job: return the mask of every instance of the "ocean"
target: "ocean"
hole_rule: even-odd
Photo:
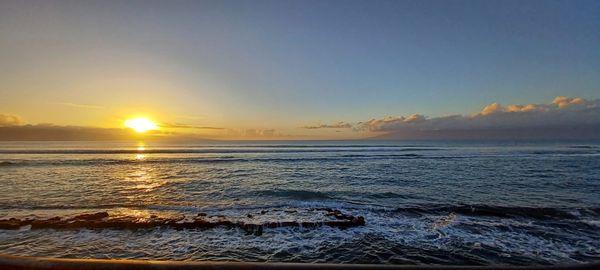
[[[175,144],[144,142],[0,142],[0,253],[18,255],[75,258],[133,258],[140,259],[401,264],[488,265],[492,264],[537,265],[600,261],[600,142],[548,142],[340,141],[265,141],[259,142],[216,142],[200,144]]]

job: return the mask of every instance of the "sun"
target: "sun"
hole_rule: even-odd
[[[139,133],[143,133],[150,130],[154,130],[158,129],[158,126],[152,121],[146,118],[140,117],[138,118],[127,119],[124,123],[125,126],[134,130]]]

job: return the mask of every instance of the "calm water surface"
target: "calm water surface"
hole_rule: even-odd
[[[513,264],[517,265],[575,263],[600,260],[600,144],[587,142],[490,143],[422,142],[277,142],[183,145],[113,142],[94,143],[38,142],[2,142],[0,146],[0,219],[67,217],[78,214],[106,211],[110,214],[140,217],[207,214],[243,219],[250,215],[263,221],[318,221],[319,217],[310,214],[310,209],[326,207],[365,218],[367,225],[345,229],[327,227],[266,229],[262,235],[251,235],[238,228],[191,229],[154,228],[142,229],[40,229],[0,230],[0,253],[58,257],[310,262],[410,264]]]

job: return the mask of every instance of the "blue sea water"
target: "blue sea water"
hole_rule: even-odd
[[[67,217],[83,213],[107,212],[111,215],[140,217],[207,214],[240,220],[250,219],[261,222],[304,221],[319,222],[322,217],[313,213],[311,209],[330,208],[365,219],[366,225],[348,228],[319,227],[313,228],[299,227],[266,228],[261,235],[248,234],[239,228],[183,229],[160,227],[137,229],[120,228],[98,229],[32,229],[26,226],[15,230],[0,230],[0,253],[37,256],[90,258],[131,258],[154,259],[403,264],[459,264],[478,265],[501,264],[528,265],[590,262],[600,260],[600,142],[482,142],[400,141],[273,141],[269,142],[219,142],[200,144],[177,144],[130,142],[0,142],[0,219]]]

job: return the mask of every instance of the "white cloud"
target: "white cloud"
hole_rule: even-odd
[[[513,104],[505,106],[498,103],[491,103],[478,112],[470,115],[454,115],[430,118],[420,114],[415,114],[408,116],[392,116],[355,123],[342,122],[304,127],[310,129],[340,127],[351,127],[353,130],[376,134],[409,134],[413,137],[418,137],[423,134],[435,133],[439,138],[451,133],[453,137],[458,137],[462,134],[469,138],[469,131],[480,130],[485,130],[488,135],[494,130],[502,130],[506,136],[510,138],[509,130],[515,134],[528,134],[541,133],[540,129],[550,130],[548,129],[558,130],[570,127],[583,132],[589,135],[594,129],[600,131],[600,99],[588,100],[582,98],[558,96],[550,104]]]
[[[550,104],[502,105],[498,103],[493,103],[484,107],[481,111],[472,115],[458,115],[430,118],[417,114],[406,117],[389,117],[361,122],[356,125],[354,129],[375,132],[388,132],[406,130],[456,130],[506,128],[556,127],[565,126],[592,125],[600,125],[600,100],[587,100],[580,98],[558,97]]]

